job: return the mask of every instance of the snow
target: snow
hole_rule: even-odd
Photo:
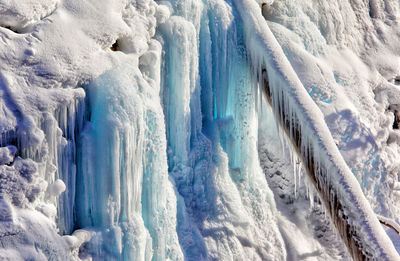
[[[19,32],[23,32],[29,29],[28,27],[50,15],[57,8],[58,0],[27,0],[15,2],[8,0],[2,0],[0,3],[0,12],[1,16],[0,21],[1,26],[6,26],[10,28]]]
[[[58,259],[68,259],[70,255],[67,246],[62,238],[56,233],[54,225],[44,216],[36,211],[24,209],[15,208],[16,214],[13,221],[2,221],[2,225],[0,231],[0,240],[2,247],[0,251],[0,257],[2,258],[16,260],[25,260],[30,258],[35,260]]]
[[[396,130],[392,131],[391,118],[398,102],[397,87],[391,83],[398,73],[399,66],[397,52],[399,43],[396,32],[398,28],[396,21],[398,14],[398,4],[394,1],[384,1],[388,8],[380,12],[383,17],[378,19],[371,19],[367,2],[357,1],[352,5],[346,2],[335,3],[323,2],[314,5],[297,1],[282,1],[263,11],[269,25],[303,84],[309,93],[313,92],[313,99],[324,114],[329,128],[345,159],[360,183],[375,212],[394,217],[398,215],[397,199],[386,188],[398,179],[396,173],[397,163],[392,156],[397,155],[396,138]],[[381,203],[380,198],[386,198]],[[318,13],[325,14],[319,17]],[[304,68],[315,68],[310,70]]]
[[[170,16],[170,10],[167,6],[163,5],[158,5],[156,11],[155,16],[157,20],[158,23],[161,24],[165,23]]]
[[[281,113],[287,113],[291,136],[293,127],[300,122],[303,136],[300,146],[301,153],[305,155],[310,147],[317,164],[329,169],[329,176],[320,178],[326,179],[340,199],[343,201],[351,224],[357,228],[357,232],[361,234],[361,240],[366,252],[372,251],[373,256],[390,260],[395,260],[398,255],[386,234],[381,227],[369,204],[365,198],[358,182],[345,162],[335,144],[321,112],[306,91],[273,35],[260,13],[257,6],[252,1],[245,1],[236,4],[241,6],[240,10],[247,10],[254,15],[250,16],[243,12],[244,25],[247,29],[247,44],[250,48],[250,55],[254,63],[253,68],[258,68],[266,65],[271,91],[272,105],[277,118],[284,119]],[[260,54],[266,55],[260,58]]]
[[[16,147],[11,145],[12,146],[1,147],[0,150],[0,164],[2,165],[11,163],[14,159],[15,155],[17,151],[17,149]]]
[[[318,199],[316,191],[302,168],[298,169],[299,173],[293,173],[293,169],[299,168],[299,160],[294,160],[288,155],[293,154],[293,149],[291,144],[276,138],[281,134],[274,119],[271,108],[267,106],[267,102],[264,98],[259,106],[259,128],[259,152],[260,162],[269,185],[275,196],[276,205],[280,215],[278,216],[279,224],[279,228],[283,237],[289,260],[296,260],[304,257],[313,260],[352,260],[345,246],[330,219],[329,213]]]
[[[323,210],[299,168],[293,148],[281,147],[273,118],[281,117],[265,112],[266,104],[257,86],[257,70],[267,64],[276,107],[284,100],[294,119],[303,122],[306,135],[304,146],[311,146],[320,154],[319,162],[333,168],[330,181],[346,204],[354,222],[379,258],[385,254],[395,256],[392,245],[368,204],[379,214],[393,218],[400,212],[398,201],[398,130],[392,130],[393,114],[400,104],[396,80],[399,74],[397,19],[399,7],[395,0],[342,2],[266,1],[181,0],[173,1],[129,0],[64,0],[0,0],[0,234],[0,259],[23,260],[63,259],[190,260],[234,260],[336,259],[349,257]],[[379,251],[375,244],[384,245]]]
[[[66,190],[66,186],[62,180],[61,179],[57,179],[54,183],[49,185],[48,188],[48,193],[52,196],[58,196],[63,192]]]
[[[14,211],[12,205],[4,198],[0,200],[0,220],[3,222],[13,222],[14,218]]]
[[[80,200],[75,203],[77,179],[82,173],[81,164],[77,157],[80,153],[80,134],[85,131],[87,111],[84,99],[86,95],[82,87],[116,65],[131,61],[135,70],[135,77],[139,78],[142,86],[152,89],[146,81],[152,82],[154,98],[158,97],[157,66],[154,62],[154,52],[159,57],[160,47],[149,39],[154,35],[156,23],[155,12],[161,24],[170,15],[165,7],[159,7],[155,2],[143,2],[141,6],[110,1],[94,1],[83,3],[79,1],[67,1],[58,3],[57,8],[48,14],[42,9],[35,7],[40,14],[34,17],[28,17],[34,5],[50,8],[49,4],[42,1],[24,1],[17,5],[2,0],[2,10],[10,11],[10,5],[21,14],[15,24],[0,24],[12,30],[1,27],[1,41],[8,46],[8,50],[1,48],[1,59],[10,62],[2,63],[1,88],[5,103],[2,120],[2,130],[13,130],[18,126],[16,136],[2,136],[2,144],[12,144],[18,147],[18,155],[28,159],[16,158],[13,163],[11,146],[2,148],[4,163],[12,163],[11,166],[2,165],[2,193],[12,200],[14,205],[36,210],[46,215],[48,219],[46,223],[54,235],[59,229],[62,235],[72,233],[76,224],[74,220],[76,204],[85,202]],[[124,238],[127,246],[136,240],[138,253],[148,257],[153,255],[151,238],[140,217],[133,217],[135,221],[127,222],[121,219],[121,224],[126,232]],[[165,228],[174,228],[173,205],[166,210],[167,196],[161,193],[164,204],[156,198],[150,200],[149,217],[148,223],[162,221]],[[154,254],[162,257],[167,253],[172,260],[180,256],[180,249],[174,249],[174,232],[166,232],[154,246],[160,250]],[[105,238],[117,238],[121,243],[121,230],[116,223],[110,232],[108,225],[103,232],[101,224],[88,224],[98,231],[94,240],[100,242],[103,234]],[[161,175],[161,185],[152,189],[159,192],[167,189],[170,196],[174,190],[168,189],[167,168],[159,165],[165,175],[160,174],[157,164],[153,169],[148,169],[145,173]],[[155,130],[157,135],[163,132],[162,110],[156,110],[150,100],[146,106],[151,109],[147,110],[149,125],[153,124],[152,117],[158,117],[159,130]],[[138,201],[123,198],[123,208],[130,206],[126,213],[132,213],[132,203],[140,202],[142,184],[136,184]],[[106,195],[104,199],[104,214],[108,215],[107,209],[114,212],[112,198]],[[122,52],[112,52],[109,48],[119,38]],[[53,249],[64,248],[64,241],[54,240]],[[94,251],[99,244],[89,243],[93,249],[85,251],[96,257]],[[118,257],[124,244],[119,243],[110,255],[116,251]],[[161,215],[173,220],[159,221],[151,220]],[[132,245],[124,250],[126,255],[133,255]],[[166,164],[165,150],[159,151],[161,157]],[[142,75],[138,68],[138,59],[146,75]],[[147,238],[147,247],[142,247],[143,235]],[[127,192],[134,188],[128,183]],[[51,233],[42,233],[50,238]],[[148,151],[150,144],[142,150]],[[162,213],[150,213],[154,210]],[[79,241],[74,248],[79,248]],[[158,237],[152,229],[153,236]],[[22,214],[17,211],[15,216]],[[27,232],[32,231],[28,226]],[[158,183],[149,183],[154,186]]]
[[[381,223],[385,224],[385,225],[389,226],[393,229],[398,233],[400,232],[400,225],[395,222],[395,221],[379,215],[377,215],[377,216]]]

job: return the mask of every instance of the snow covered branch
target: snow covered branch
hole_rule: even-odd
[[[347,165],[337,148],[321,112],[303,86],[261,14],[259,6],[253,1],[246,0],[244,1],[235,1],[244,23],[247,41],[247,47],[253,68],[260,79],[260,83],[273,109],[275,116],[295,147],[304,164],[307,171],[317,191],[324,202],[339,233],[354,259],[359,260],[371,259],[388,260],[398,260],[399,257],[393,245],[383,229],[365,197],[358,182]]]
[[[398,224],[393,220],[383,216],[379,215],[377,215],[377,217],[380,223],[394,230],[396,233],[400,235],[400,225]]]

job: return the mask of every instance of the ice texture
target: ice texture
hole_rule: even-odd
[[[182,17],[173,16],[164,24],[160,26],[165,52],[165,62],[162,93],[166,121],[167,137],[169,147],[168,156],[170,174],[174,179],[178,191],[183,200],[178,201],[178,223],[178,233],[185,257],[189,260],[218,259],[222,260],[252,257],[256,259],[272,259],[279,260],[285,258],[284,244],[276,224],[276,210],[272,194],[266,182],[258,160],[257,151],[257,123],[255,97],[252,81],[252,74],[247,61],[241,24],[237,18],[237,12],[231,3],[220,1],[212,2],[207,6],[195,1],[171,3],[175,11],[174,15],[182,15]]]
[[[157,85],[151,85],[142,78],[137,64],[133,62],[111,71],[106,72],[88,86],[90,114],[81,137],[78,153],[79,163],[76,203],[76,225],[82,228],[91,227],[102,230],[102,242],[98,247],[99,258],[105,255],[111,255],[111,258],[131,260],[143,260],[152,256],[157,260],[180,260],[182,256],[177,240],[175,226],[176,207],[167,203],[176,201],[174,191],[168,178],[166,154],[166,145],[163,115],[159,99]],[[102,249],[106,249],[108,254],[102,253]],[[160,58],[159,47],[157,53]],[[114,246],[108,243],[115,242]]]
[[[23,260],[222,260],[349,259],[348,254],[306,177],[293,148],[285,145],[284,135],[274,128],[282,115],[276,112],[285,104],[289,120],[304,130],[303,149],[312,147],[319,164],[332,170],[328,179],[346,205],[346,213],[360,232],[373,258],[399,258],[369,206],[396,227],[396,215],[400,213],[397,157],[399,153],[400,135],[392,126],[400,102],[398,89],[399,59],[397,54],[399,4],[397,0],[339,2],[324,0],[315,2],[284,0],[176,0],[164,1],[142,0],[20,0],[16,1],[0,0],[0,259]],[[258,86],[263,67],[268,70],[275,114],[270,112]],[[280,155],[279,148],[289,155]]]

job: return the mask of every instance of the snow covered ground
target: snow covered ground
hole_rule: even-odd
[[[289,149],[282,146],[273,116],[256,88],[256,81],[249,54],[257,53],[248,37],[260,28],[249,28],[245,20],[254,18],[253,12],[261,12],[302,84],[320,110],[335,142],[375,213],[399,223],[400,200],[400,130],[396,129],[395,114],[400,112],[400,28],[399,24],[400,6],[397,0],[312,1],[286,0],[265,1],[183,0],[160,1],[144,0],[0,0],[0,259],[10,260],[263,260],[345,260],[350,258],[327,213],[296,160],[289,159]],[[388,228],[388,234],[399,252],[399,237]],[[243,3],[251,3],[254,9],[243,8]]]

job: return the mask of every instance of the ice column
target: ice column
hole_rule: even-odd
[[[81,139],[79,150],[80,165],[77,192],[77,222],[80,227],[93,227],[101,231],[101,239],[94,243],[101,255],[106,254],[113,258],[128,260],[164,260],[168,258],[179,261],[182,257],[175,230],[176,208],[176,199],[168,177],[167,168],[165,131],[163,115],[160,103],[158,89],[153,80],[146,81],[142,73],[138,68],[138,63],[134,59],[123,66],[105,73],[88,86],[90,114]],[[155,58],[159,59],[160,47],[155,51]]]
[[[174,180],[179,193],[178,208],[178,235],[187,260],[202,260],[207,258],[224,259],[245,259],[252,256],[264,259],[285,259],[285,253],[282,240],[276,225],[274,201],[259,164],[257,150],[257,123],[255,86],[256,80],[251,74],[242,35],[241,21],[237,19],[235,7],[231,2],[215,1],[205,2],[204,5],[190,1],[171,1],[175,14],[183,17],[172,16],[168,22],[159,28],[159,32],[164,42],[163,46],[165,50],[162,87],[163,105],[166,117],[169,171]]]

